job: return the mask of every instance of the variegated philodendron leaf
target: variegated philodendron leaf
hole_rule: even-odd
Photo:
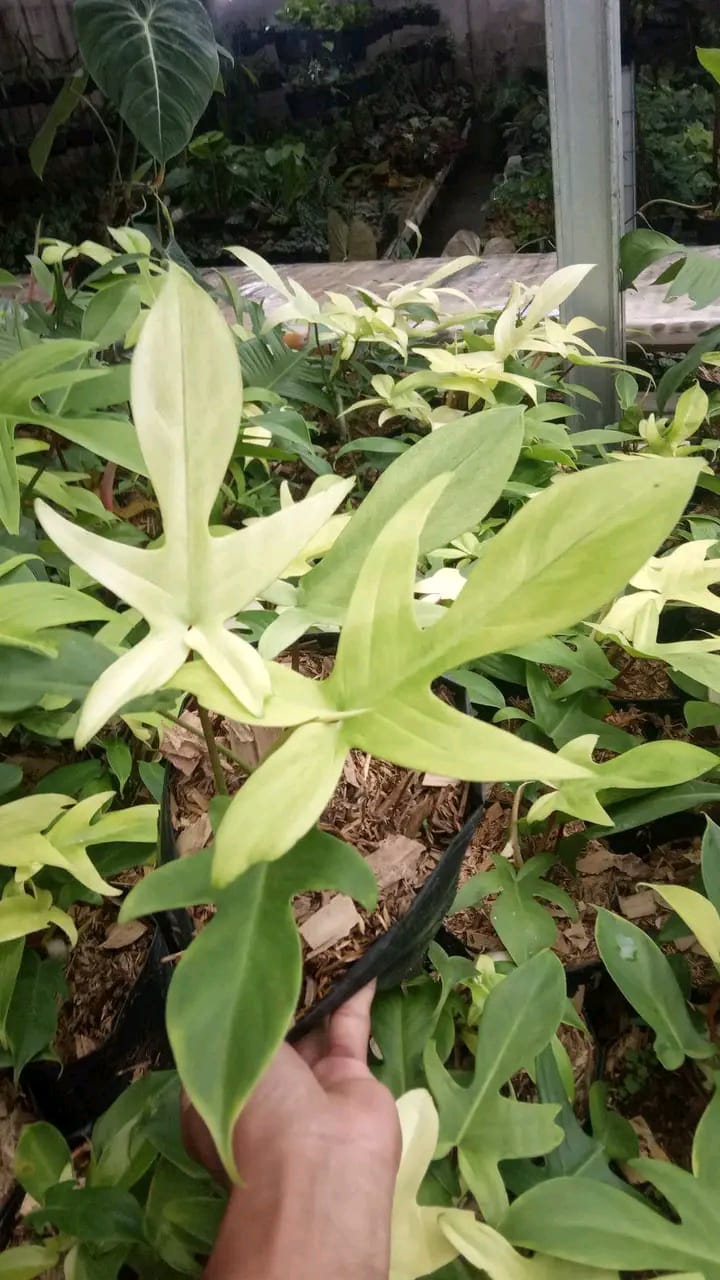
[[[695,483],[697,462],[648,460],[632,468],[605,467],[561,480],[531,501],[491,542],[464,589],[440,622],[422,630],[415,619],[413,597],[419,533],[449,479],[438,476],[390,519],[376,539],[357,577],[331,678],[319,685],[273,663],[268,668],[272,689],[261,718],[263,723],[299,727],[235,796],[218,833],[214,871],[216,885],[224,886],[255,862],[280,857],[319,818],[341,774],[347,751],[355,747],[408,768],[482,781],[537,779],[553,784],[594,784],[593,763],[549,752],[492,726],[464,716],[433,696],[429,685],[442,673],[472,659],[514,648],[558,631],[591,614],[620,589],[674,525]],[[206,666],[185,667],[174,683],[195,693],[206,705],[239,719],[249,716]],[[705,753],[676,742],[673,747],[687,747],[679,767],[686,777],[706,770]]]
[[[111,716],[133,699],[156,691],[179,670],[191,650],[201,655],[237,698],[255,714],[260,714],[272,685],[265,665],[253,647],[225,625],[281,574],[333,513],[352,485],[344,480],[310,498],[243,529],[212,536],[208,521],[235,444],[242,406],[242,380],[234,342],[228,326],[208,295],[174,267],[144,327],[132,364],[132,408],[140,446],[162,512],[164,539],[162,547],[142,549],[117,543],[74,525],[40,500],[36,504],[37,516],[48,534],[73,562],[143,615],[149,626],[148,635],[111,665],[92,686],[81,712],[75,743],[83,747]]]

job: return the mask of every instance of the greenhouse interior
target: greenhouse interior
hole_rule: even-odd
[[[720,5],[717,0],[430,0],[89,0],[0,0],[0,1280],[720,1280]]]

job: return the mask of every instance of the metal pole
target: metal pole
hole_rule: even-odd
[[[599,354],[625,358],[624,317],[619,284],[619,244],[624,219],[620,1],[616,0],[545,0],[557,242],[559,266],[589,262],[597,265],[563,309],[564,320],[582,314],[602,327],[603,331],[588,334]],[[601,403],[583,399],[584,425],[606,425],[618,419],[612,373],[584,368],[579,379],[599,396]]]

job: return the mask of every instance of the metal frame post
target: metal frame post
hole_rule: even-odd
[[[588,335],[599,354],[625,358],[624,312],[619,283],[619,247],[624,219],[620,0],[545,0],[549,89],[557,242],[559,266],[589,262],[597,265],[563,309],[564,320],[582,314],[603,328]],[[600,397],[600,404],[583,400],[584,425],[606,425],[618,419],[612,374],[584,367],[581,381]]]

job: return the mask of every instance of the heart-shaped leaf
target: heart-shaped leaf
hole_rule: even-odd
[[[219,73],[218,52],[211,21],[201,0],[154,0],[149,6],[145,0],[76,0],[74,12],[80,51],[92,78],[118,111],[136,137],[157,161],[164,164],[186,146],[216,87]]]

